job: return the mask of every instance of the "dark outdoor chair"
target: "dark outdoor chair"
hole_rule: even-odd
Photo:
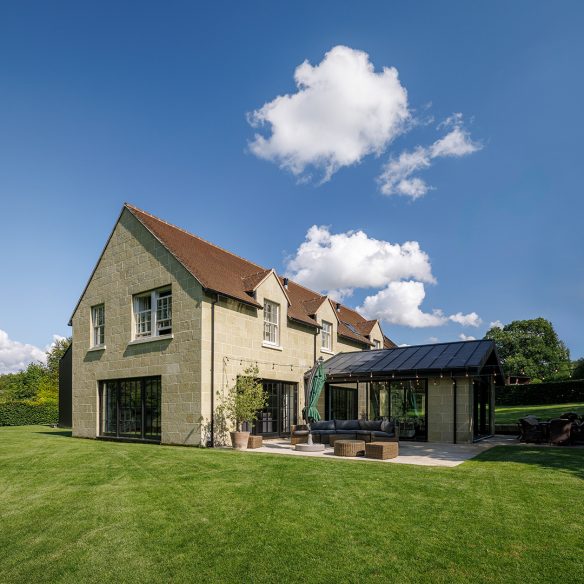
[[[528,416],[519,420],[520,434],[520,441],[527,443],[541,443],[544,438],[543,432],[538,420],[533,416]]]
[[[571,438],[571,433],[572,421],[561,418],[551,419],[549,426],[550,438],[550,444],[558,445],[570,443]]]
[[[578,420],[579,416],[577,413],[573,412],[567,412],[569,413],[565,413],[560,416],[561,419],[567,419],[573,422]]]

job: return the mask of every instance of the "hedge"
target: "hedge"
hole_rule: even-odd
[[[37,404],[24,401],[13,401],[11,402],[0,403],[0,426],[8,426],[58,424],[58,404],[45,403]]]
[[[576,402],[584,402],[584,380],[568,380],[570,381],[547,382],[536,384],[529,384],[501,386],[496,388],[496,405],[527,405],[556,404]]]

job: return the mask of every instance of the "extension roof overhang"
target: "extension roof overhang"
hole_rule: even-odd
[[[365,380],[375,378],[399,377],[445,375],[443,376],[478,375],[488,374],[496,376],[498,382],[503,381],[503,372],[496,352],[495,343],[490,340],[467,341],[402,347],[361,352],[340,353],[324,362],[324,368],[329,380],[342,379]]]

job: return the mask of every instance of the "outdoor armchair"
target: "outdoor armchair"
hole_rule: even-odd
[[[540,425],[538,420],[533,416],[528,416],[519,420],[520,434],[520,441],[527,443],[541,443],[544,438],[542,427]]]
[[[550,444],[558,445],[570,443],[571,435],[572,421],[564,418],[557,418],[550,421],[549,428]]]

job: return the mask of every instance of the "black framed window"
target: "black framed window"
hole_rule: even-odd
[[[147,378],[111,380],[100,382],[100,435],[106,437],[122,438],[139,440],[160,441],[161,437],[161,377],[149,377]]]

